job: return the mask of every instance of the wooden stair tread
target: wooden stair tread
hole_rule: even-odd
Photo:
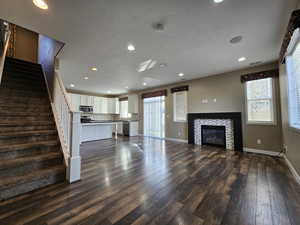
[[[14,132],[0,133],[0,138],[8,137],[25,136],[37,136],[51,134],[55,134],[58,132],[55,130],[36,130],[32,131],[18,131]]]
[[[34,171],[28,174],[21,176],[11,177],[0,179],[0,190],[3,189],[4,189],[17,185],[31,182],[35,180],[39,180],[41,178],[57,174],[61,173],[65,173],[65,169],[64,165],[57,165],[59,166],[48,167],[50,168],[43,169],[36,171]]]
[[[42,141],[31,143],[19,144],[1,145],[0,146],[0,152],[14,151],[19,150],[30,149],[28,148],[39,147],[56,146],[59,144],[59,141],[57,140],[53,141]]]
[[[23,121],[14,120],[16,121],[4,122],[0,122],[0,127],[3,126],[10,126],[8,127],[15,126],[32,126],[49,125],[53,125],[55,124],[54,121],[44,120],[27,121],[21,120]]]
[[[62,157],[62,154],[59,152],[50,152],[48,153],[41,154],[39,155],[27,156],[14,159],[9,159],[4,161],[0,161],[0,170],[5,168],[6,169],[8,168],[20,166],[25,164],[30,163],[38,162]]]

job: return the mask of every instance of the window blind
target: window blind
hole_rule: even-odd
[[[289,110],[289,114],[290,126],[295,128],[300,129],[300,46],[299,41],[297,45],[296,45],[294,50],[290,56],[286,58],[288,75],[288,90]]]
[[[174,111],[174,121],[177,122],[185,122],[187,119],[187,91],[179,91],[181,92],[177,92],[173,93]]]

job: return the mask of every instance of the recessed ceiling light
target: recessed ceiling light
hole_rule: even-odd
[[[76,86],[74,84],[70,84],[70,88],[71,86],[72,88]]]
[[[46,10],[48,9],[48,5],[45,0],[33,0],[33,2],[37,7],[41,9]]]
[[[135,51],[135,46],[133,44],[129,44],[127,47],[128,51]]]
[[[94,67],[92,67],[91,70],[94,71],[98,71],[98,68]]]
[[[242,62],[246,60],[246,57],[241,57],[237,60],[240,62]]]
[[[214,0],[215,3],[221,3],[225,0]]]
[[[178,76],[183,77],[184,75],[184,73],[179,73]]]
[[[111,94],[112,92],[111,91],[107,91],[107,93]]]
[[[129,87],[127,86],[124,88],[129,89]]]
[[[90,78],[86,76],[85,75],[84,80],[88,80]]]
[[[147,83],[145,82],[143,82],[143,86],[147,86]]]

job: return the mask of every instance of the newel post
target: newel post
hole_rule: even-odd
[[[67,172],[67,178],[70,183],[72,183],[80,180],[81,178],[81,167],[80,146],[80,125],[81,127],[80,120],[80,112],[73,112],[72,115],[72,119],[71,138],[70,153],[69,162],[69,166]]]

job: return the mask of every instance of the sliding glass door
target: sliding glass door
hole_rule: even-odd
[[[145,98],[144,101],[144,136],[163,138],[165,137],[165,96],[158,96],[160,97]]]

